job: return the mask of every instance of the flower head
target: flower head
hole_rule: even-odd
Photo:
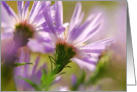
[[[84,15],[83,11],[81,14],[82,7],[80,2],[78,2],[75,9],[70,22],[68,30],[67,29],[63,24],[63,13],[62,2],[60,1],[56,1],[55,4],[55,22],[52,21],[52,17],[51,13],[48,8],[45,7],[43,10],[43,14],[48,26],[49,26],[51,32],[49,34],[52,39],[50,41],[50,46],[54,49],[50,51],[55,51],[56,55],[56,63],[58,63],[64,66],[68,63],[70,59],[78,63],[81,68],[86,68],[90,70],[93,70],[95,67],[99,58],[99,56],[106,47],[106,45],[112,41],[114,39],[110,38],[106,39],[92,43],[86,44],[84,43],[88,40],[99,31],[103,22],[101,15],[101,13],[88,15],[89,16],[84,23],[82,23],[83,17],[84,19]]]
[[[8,63],[12,64],[17,59],[16,55],[19,48],[27,45],[31,43],[33,46],[34,47],[30,48],[31,50],[36,51],[45,52],[49,52],[46,50],[42,49],[39,45],[41,38],[42,35],[40,34],[46,34],[46,32],[50,30],[48,26],[47,25],[46,21],[45,21],[43,16],[42,9],[44,7],[40,1],[34,1],[33,5],[29,13],[29,7],[30,1],[26,1],[26,3],[23,2],[25,1],[18,1],[17,4],[18,14],[16,15],[14,11],[12,9],[5,1],[1,1],[1,29],[2,27],[1,38],[2,44],[7,44],[3,47],[2,58],[8,65]],[[53,6],[49,6],[52,16],[52,19],[50,20],[54,21],[54,4]],[[38,44],[33,44],[33,40],[34,40],[36,39],[38,40]],[[50,1],[45,1],[44,3],[48,4],[52,3]],[[46,40],[42,39],[46,42],[50,41],[48,39],[47,37]],[[45,44],[43,46],[47,45],[49,44]],[[9,40],[10,38],[10,41],[5,41],[8,40]],[[36,49],[37,48],[39,49]]]
[[[40,1],[34,1],[33,5],[29,13],[29,7],[30,1],[26,1],[25,5],[24,2],[25,1],[18,1],[17,4],[18,14],[16,15],[14,11],[9,7],[5,1],[1,1],[1,25],[3,32],[2,30],[2,35],[1,40],[8,37],[12,37],[16,45],[18,45],[18,48],[24,46],[26,46],[30,40],[31,39],[37,39],[41,31],[49,31],[49,28],[47,26],[46,21],[45,21],[43,16],[42,11],[43,6],[42,6]],[[51,6],[50,9],[54,11],[54,6]],[[49,1],[45,1],[46,3],[50,3]],[[52,11],[52,15],[54,15],[53,13]],[[52,20],[54,20],[53,18],[52,16]]]

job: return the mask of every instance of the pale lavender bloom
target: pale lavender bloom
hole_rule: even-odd
[[[41,70],[42,68],[46,70],[46,64],[45,64],[42,66],[37,70],[38,63],[40,59],[40,57],[38,56],[35,61],[35,65],[32,65],[33,66],[31,70],[29,66],[31,65],[26,65],[16,67],[14,70],[14,77],[16,88],[18,91],[27,91],[25,90],[30,91],[31,89],[31,91],[35,89],[29,84],[25,81],[19,78],[20,77],[26,78],[30,80],[36,84],[40,84],[41,80],[42,72]],[[26,63],[30,63],[30,55],[27,51],[25,54],[23,50],[22,49],[21,54],[18,60],[19,61],[15,61],[21,63],[25,62]]]
[[[85,42],[94,36],[100,29],[103,22],[103,20],[101,16],[101,13],[96,14],[92,14],[88,16],[88,17],[84,23],[82,23],[83,17],[84,19],[84,15],[83,11],[81,14],[82,7],[80,2],[78,2],[74,11],[73,15],[69,24],[69,28],[64,31],[63,25],[63,15],[62,2],[60,1],[56,1],[55,4],[55,25],[54,24],[51,19],[52,17],[50,12],[48,9],[48,7],[44,9],[43,8],[43,13],[44,17],[47,22],[48,25],[51,30],[51,33],[49,33],[52,39],[51,38],[52,43],[53,44],[49,45],[55,47],[53,51],[55,51],[56,45],[61,44],[65,46],[67,46],[72,47],[73,51],[77,54],[75,55],[70,59],[72,60],[78,64],[82,69],[87,69],[91,71],[94,70],[98,60],[99,60],[99,56],[109,43],[112,42],[113,38],[109,38],[98,41],[93,43],[85,44]]]
[[[29,7],[30,1],[26,1],[26,3],[23,2],[25,1],[18,1],[17,4],[18,13],[17,16],[10,6],[9,7],[5,1],[1,1],[1,28],[2,26],[1,40],[6,39],[9,37],[13,38],[14,42],[15,40],[16,45],[19,45],[18,48],[26,45],[30,43],[28,42],[31,42],[31,40],[38,39],[39,42],[41,32],[42,33],[49,32],[50,32],[50,30],[45,20],[44,19],[42,12],[42,10],[44,7],[40,1],[34,1],[33,5],[29,13]],[[54,21],[55,21],[54,16],[54,5],[50,7],[49,6],[52,16],[51,20]],[[46,5],[51,4],[51,2],[49,1],[45,1]],[[35,44],[35,46],[33,47],[38,48],[39,46],[39,44]],[[42,45],[44,46],[44,47],[48,45],[46,44]],[[33,48],[31,49],[35,51]],[[47,41],[46,39],[45,42]],[[40,51],[40,48],[39,49]]]
[[[119,8],[118,6],[116,10],[115,14],[116,12],[116,16],[117,30],[115,36],[116,41],[117,41],[123,44],[124,46],[126,46],[126,14],[127,16],[126,12],[127,14],[126,6],[126,2],[119,2],[120,6],[119,4]],[[124,49],[125,48],[127,47],[124,47]]]

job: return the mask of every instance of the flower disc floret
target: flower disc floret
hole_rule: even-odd
[[[14,38],[15,43],[21,43],[18,45],[23,46],[24,46],[28,43],[29,39],[29,38],[33,38],[34,34],[34,32],[35,32],[33,27],[30,25],[26,23],[20,23],[15,26],[14,36],[13,40]]]

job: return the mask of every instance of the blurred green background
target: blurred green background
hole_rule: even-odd
[[[111,49],[112,53],[113,53],[111,57],[113,57],[109,60],[110,64],[109,62],[108,70],[105,72],[103,72],[106,76],[108,71],[112,76],[108,78],[109,77],[104,77],[99,79],[99,80],[95,85],[94,83],[93,87],[98,87],[96,86],[101,85],[101,90],[104,91],[114,91],[116,90],[121,91],[126,90],[126,56],[122,56],[124,55],[123,54],[127,54],[123,51],[127,48],[125,46],[124,49],[122,44],[121,46],[122,43],[117,42],[117,45],[115,45],[117,48],[122,49],[122,54],[123,55],[119,54],[114,53],[116,52],[114,48]],[[100,36],[99,34],[94,38],[90,40],[93,41],[97,39],[105,38],[111,36],[115,36],[114,34],[118,27],[121,27],[116,25],[116,18],[115,13],[117,9],[117,7],[120,7],[127,4],[125,4],[125,2],[106,1],[81,1],[82,5],[82,11],[86,12],[85,13],[85,18],[87,17],[90,12],[99,11],[99,10],[105,12],[106,17],[107,21],[108,24],[106,30],[104,27],[103,31],[107,34],[103,34]],[[1,87],[2,91],[12,91],[16,90],[15,83],[14,85],[13,73],[12,69],[6,69],[3,67],[2,66],[1,77]],[[81,76],[82,71],[76,63],[72,62],[69,65],[72,67],[70,68],[66,68],[62,71],[64,71],[67,73],[63,75],[63,78],[60,83],[56,84],[55,86],[60,85],[58,84],[66,86],[69,85],[70,85],[71,74],[76,74],[77,78],[80,74]],[[73,13],[77,1],[63,1],[63,13],[64,23],[67,22],[69,22]],[[41,65],[46,62],[47,64],[48,69],[50,70],[50,63],[48,58],[47,55],[42,54],[38,53],[32,53],[31,58],[31,62],[33,62],[39,54],[41,57],[39,65]],[[17,13],[17,2],[15,1],[6,1],[11,8]],[[92,72],[87,71],[88,76],[93,74],[92,73]],[[31,0],[30,8],[28,9],[31,9],[33,2]],[[54,3],[54,1],[51,2]]]

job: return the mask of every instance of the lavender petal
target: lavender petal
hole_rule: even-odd
[[[8,5],[5,1],[1,1],[1,5],[3,5],[3,6],[6,10],[8,14],[16,20],[17,20],[17,17],[15,13]]]
[[[100,31],[99,28],[100,30],[100,25],[101,24],[97,25],[90,29],[92,30],[87,34],[84,35],[84,33],[77,38],[75,42],[75,44],[79,45],[80,44],[86,42],[88,40],[98,32]],[[82,38],[82,36],[83,36],[83,37]]]
[[[48,6],[44,8],[46,9],[43,10],[43,14],[46,21],[53,34],[57,34],[56,33],[56,31],[54,26],[53,23],[51,16],[50,8]],[[55,36],[56,36],[57,35],[55,35]]]
[[[82,6],[80,2],[78,2],[76,6],[73,14],[70,22],[69,29],[70,30],[71,30],[75,27],[79,20],[81,11],[82,10]]]
[[[96,66],[93,64],[89,63],[77,58],[76,58],[71,59],[75,62],[83,69],[92,71],[95,70]]]
[[[23,11],[24,1],[19,1],[17,2],[18,8],[18,14],[21,19],[23,19]]]
[[[33,23],[33,22],[35,19],[38,13],[39,15],[41,8],[41,6],[40,1],[34,1],[34,3],[30,12],[29,18],[29,22],[32,23]]]
[[[26,19],[29,7],[30,3],[30,1],[26,1],[24,9],[24,18]]]
[[[66,29],[62,27],[63,23],[63,12],[62,1],[56,1],[55,4],[55,25],[57,29],[58,32],[60,33],[64,31]]]
[[[80,29],[75,30],[74,34],[71,36],[71,38],[73,41],[77,39],[82,37],[82,38],[86,36],[84,35],[88,35],[86,34],[90,33],[91,30],[89,30],[93,27],[94,29],[94,25],[97,25],[97,22],[100,18],[101,13],[97,13],[99,14],[95,17],[92,16],[94,15],[90,15],[87,19],[84,24],[80,25],[82,26],[78,28]]]

